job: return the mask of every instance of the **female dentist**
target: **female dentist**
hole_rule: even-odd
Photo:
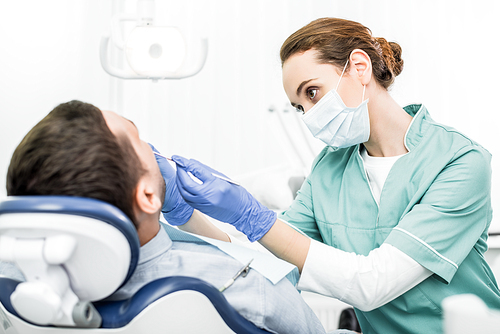
[[[490,154],[478,144],[452,128],[436,123],[423,105],[411,105],[401,108],[392,98],[387,90],[403,67],[400,45],[371,36],[371,30],[356,22],[333,18],[324,18],[313,21],[290,36],[281,48],[284,89],[293,106],[304,114],[303,120],[314,136],[324,141],[327,145],[315,159],[312,170],[289,209],[278,216],[259,203],[243,188],[213,176],[220,173],[196,161],[174,156],[174,161],[178,164],[176,183],[178,190],[188,205],[210,216],[233,225],[252,241],[257,240],[277,256],[296,265],[302,274],[297,289],[311,291],[336,298],[354,306],[363,333],[442,333],[442,299],[455,294],[470,293],[478,295],[489,307],[500,308],[500,293],[493,274],[483,256],[487,248],[487,232],[492,216],[490,196],[491,181]],[[200,179],[204,184],[193,182],[188,172]],[[166,181],[173,188],[173,177],[167,176]]]

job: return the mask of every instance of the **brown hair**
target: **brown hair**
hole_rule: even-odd
[[[127,137],[115,137],[108,127],[100,110],[93,105],[77,101],[72,101],[59,105],[29,131],[14,152],[7,172],[7,195],[63,195],[93,198],[112,204],[124,212],[132,221],[137,228],[138,225],[134,213],[134,197],[137,184],[144,171],[140,160]]]
[[[374,76],[379,84],[387,89],[393,83],[396,76],[400,74],[403,68],[403,61],[401,58],[402,49],[396,42],[388,42],[383,38],[376,38],[372,37],[371,30],[359,23],[349,20],[334,18],[320,18],[303,27],[288,37],[281,47],[280,54],[282,65],[291,56],[299,52],[304,52],[310,49],[314,49],[319,51],[319,61],[322,63],[329,63],[340,68],[344,67],[351,53],[355,49],[361,49],[365,51],[371,59]]]

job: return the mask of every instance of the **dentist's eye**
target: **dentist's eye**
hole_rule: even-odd
[[[306,91],[306,93],[307,97],[311,100],[313,100],[317,95],[318,91],[319,90],[315,88],[311,88]]]
[[[297,112],[299,112],[303,114],[304,112],[304,110],[302,106],[301,105],[297,105],[295,108]]]

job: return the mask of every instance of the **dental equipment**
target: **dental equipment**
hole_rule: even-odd
[[[228,182],[234,184],[238,186],[240,186],[240,184],[239,183],[221,175],[215,173],[211,173],[213,176]],[[172,159],[156,152],[152,152],[155,154],[166,159],[175,163],[176,162]]]
[[[186,63],[188,49],[182,33],[177,27],[159,26],[154,26],[154,15],[155,5],[154,0],[138,0],[137,7],[137,14],[117,13],[112,19],[109,31],[101,38],[100,51],[100,59],[103,69],[110,75],[123,79],[150,79],[154,81],[161,79],[180,79],[189,77],[198,73],[203,67],[207,57],[208,43],[206,38],[200,40],[199,50],[200,56],[191,64]],[[115,47],[125,52],[129,69],[118,68],[110,64],[108,51],[110,38]],[[135,21],[137,25],[124,41],[120,30],[120,22]]]
[[[248,263],[237,272],[235,276],[227,281],[219,290],[221,292],[225,291],[225,290],[233,284],[237,278],[241,276],[246,277],[250,269],[250,264],[252,263],[253,259],[251,259]]]
[[[69,196],[10,196],[0,201],[0,260],[19,264],[26,279],[22,281],[0,276],[0,334],[77,333],[107,334],[114,333],[130,334],[135,333],[161,334],[166,333],[244,334],[269,333],[242,317],[213,285],[194,277],[174,276],[160,278],[145,285],[130,298],[122,300],[102,300],[127,283],[135,270],[139,259],[140,245],[134,224],[119,210],[110,204],[93,199]],[[56,278],[63,276],[70,281],[64,286],[73,293],[80,303],[74,304],[72,300],[63,297],[63,287]],[[33,288],[25,290],[28,285]]]

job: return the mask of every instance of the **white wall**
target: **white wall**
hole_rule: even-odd
[[[105,27],[112,11],[110,3],[96,0],[90,1],[69,1],[59,0],[35,1],[0,1],[0,195],[6,195],[5,178],[12,153],[27,132],[52,109],[61,102],[78,99],[102,106],[107,106],[110,93],[110,78],[101,70],[98,55],[99,36]]]
[[[402,46],[405,68],[391,92],[400,104],[423,102],[436,120],[454,126],[485,146],[493,155],[493,198],[495,211],[500,211],[500,190],[498,134],[499,122],[496,98],[498,94],[500,71],[496,63],[499,52],[497,16],[500,12],[500,5],[495,1],[465,1],[331,0],[259,0],[249,1],[227,0],[194,0],[184,1],[156,0],[158,22],[185,27],[191,35],[203,35],[209,37],[209,55],[205,67],[197,76],[177,81],[150,82],[144,81],[124,81],[110,77],[101,69],[99,61],[99,41],[113,14],[119,11],[135,12],[135,0],[28,0],[1,1],[0,6],[0,90],[0,195],[5,195],[5,177],[11,154],[26,132],[57,104],[73,99],[89,102],[103,109],[112,109],[133,120],[138,126],[142,136],[167,154],[179,154],[198,159],[234,177],[245,175],[264,169],[278,171],[286,169],[288,174],[301,173],[304,169],[286,140],[277,120],[277,112],[289,107],[281,85],[281,73],[278,54],[281,44],[289,34],[317,17],[335,16],[359,21],[372,29],[374,35],[398,42]],[[285,179],[277,179],[274,191],[277,197],[281,196],[286,185]],[[284,115],[296,128],[292,113]],[[500,221],[494,218],[495,229],[500,231]],[[313,155],[306,155],[306,165],[310,164]],[[285,196],[280,203],[289,201]]]

